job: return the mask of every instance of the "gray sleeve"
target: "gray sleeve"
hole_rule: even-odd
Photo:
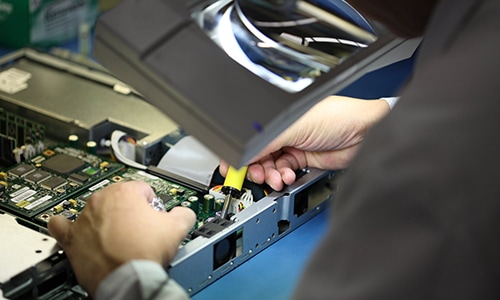
[[[122,300],[131,299],[137,300],[142,299],[189,299],[189,297],[183,289],[172,279],[168,275],[162,266],[152,261],[144,260],[134,260],[122,265],[116,269],[101,282],[96,292],[96,300],[104,299],[109,300],[118,299]]]
[[[400,98],[401,97],[384,97],[380,99],[386,101],[390,108],[392,110],[395,105],[396,105]]]

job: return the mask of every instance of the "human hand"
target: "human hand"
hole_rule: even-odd
[[[87,200],[86,206],[76,221],[72,222],[62,216],[51,217],[48,224],[49,231],[66,253],[80,285],[84,288],[93,296],[100,282],[117,267],[131,260],[138,259],[151,260],[163,265],[172,260],[180,244],[194,224],[195,218],[193,211],[187,208],[177,207],[168,212],[157,212],[149,205],[155,193],[147,183],[138,181],[130,181],[111,185],[102,190],[95,193]]]
[[[266,183],[275,190],[280,190],[286,185],[292,184],[296,178],[295,171],[305,167],[310,167],[324,169],[345,169],[356,153],[367,131],[378,121],[389,112],[390,108],[385,100],[363,100],[354,98],[338,96],[330,96],[317,104],[272,142],[256,157],[252,161],[247,172],[247,177],[254,182],[259,184]],[[227,174],[228,164],[222,160],[219,169],[223,177]]]

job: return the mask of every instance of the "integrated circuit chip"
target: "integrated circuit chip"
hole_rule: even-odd
[[[54,156],[47,160],[42,163],[43,168],[47,170],[58,174],[65,175],[72,173],[81,169],[85,166],[85,163],[81,160],[75,157],[70,156],[65,154],[59,154]]]
[[[45,180],[51,176],[50,173],[41,170],[37,170],[37,171],[31,173],[25,177],[26,180],[33,183],[37,184]]]
[[[70,220],[75,220],[76,218],[76,214],[68,210],[64,210],[59,214],[65,217]]]
[[[71,174],[68,179],[69,179],[80,184],[87,182],[90,178],[91,177],[83,174],[78,174],[74,173],[76,174]]]
[[[21,164],[14,168],[9,171],[9,174],[13,175],[17,177],[21,177],[35,170],[35,167],[31,165],[23,164]]]
[[[52,190],[59,188],[63,186],[67,183],[66,180],[63,179],[59,177],[55,176],[48,179],[41,184],[42,187],[47,189]]]
[[[175,198],[171,195],[167,194],[159,194],[158,197],[163,201],[161,202],[166,203],[174,199]]]

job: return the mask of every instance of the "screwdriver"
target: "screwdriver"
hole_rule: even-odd
[[[241,191],[247,172],[248,166],[244,166],[239,169],[229,166],[227,174],[221,191],[225,194],[225,198],[223,207],[221,213],[221,218],[225,220],[229,206],[232,199],[240,196]]]

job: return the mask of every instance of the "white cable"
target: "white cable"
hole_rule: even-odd
[[[115,130],[112,132],[111,139],[111,147],[115,157],[120,162],[131,167],[132,167],[143,170],[147,169],[147,166],[143,165],[132,160],[126,157],[121,153],[119,145],[120,140],[127,135],[126,133],[119,130]]]
[[[245,202],[249,201],[253,202],[253,195],[250,189],[248,189],[244,188],[243,190],[245,191],[240,198],[240,200],[245,201]]]
[[[246,208],[253,204],[253,195],[251,190],[249,189],[244,188],[245,191],[240,198],[240,201],[244,204],[242,205]]]

